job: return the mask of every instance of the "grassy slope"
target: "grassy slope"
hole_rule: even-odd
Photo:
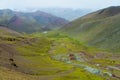
[[[42,36],[46,37],[45,36],[53,41],[52,44],[52,45],[49,51],[50,56],[54,59],[54,58],[59,61],[63,61],[64,63],[64,59],[66,62],[66,58],[67,59],[69,63],[68,57],[67,55],[71,54],[80,55],[78,54],[83,53],[83,57],[86,57],[84,58],[89,60],[87,62],[83,62],[81,63],[80,61],[80,64],[86,64],[93,67],[97,67],[94,65],[98,64],[102,65],[96,68],[98,68],[104,70],[102,71],[107,71],[113,73],[112,70],[108,70],[104,67],[107,67],[111,65],[111,66],[115,66],[119,64],[119,60],[117,58],[116,59],[114,54],[114,57],[113,54],[109,53],[109,54],[104,51],[98,49],[93,47],[85,46],[84,43],[80,43],[80,42],[65,35],[57,33],[53,33],[43,34],[42,35],[37,33],[38,34],[31,35],[34,36]],[[71,80],[75,79],[76,80],[80,79],[84,79],[88,80],[88,78],[93,79],[97,79],[97,80],[107,78],[104,76],[102,76],[102,78],[100,76],[96,76],[88,72],[86,73],[87,72],[83,69],[79,68],[75,68],[75,70],[71,73],[66,74],[68,75],[61,76],[55,79],[56,80],[58,79],[62,80],[66,79],[64,80]],[[119,71],[115,70],[113,70],[115,75],[118,75],[119,73]],[[75,60],[75,63],[77,63],[77,61],[79,65],[79,61]],[[116,78],[111,78],[111,80],[113,79],[113,80]],[[115,61],[115,63],[111,63],[113,62]],[[86,74],[87,76],[83,75]],[[116,55],[117,56],[118,56],[120,55]],[[93,76],[92,78],[90,77]],[[95,56],[96,54],[96,58]],[[61,56],[63,57],[60,57]],[[73,62],[74,64],[74,61]],[[72,74],[73,73],[75,74]]]
[[[111,54],[109,54],[109,58],[107,58],[108,54],[104,54],[103,51],[93,47],[92,48],[88,46],[84,46],[84,44],[74,39],[62,34],[56,33],[40,34],[42,33],[34,33],[36,34],[28,35],[22,35],[22,37],[16,36],[6,34],[0,38],[0,63],[2,67],[0,69],[1,73],[0,74],[2,80],[8,80],[6,79],[13,80],[31,80],[29,79],[36,80],[80,80],[78,79],[87,80],[106,80],[106,78],[109,78],[111,77],[105,76],[93,74],[87,71],[81,67],[78,67],[71,64],[65,63],[67,62],[62,61],[63,58],[66,59],[70,58],[66,55],[72,54],[76,54],[84,53],[83,56],[87,59],[89,59],[85,62],[79,62],[76,60],[71,61],[76,64],[85,64],[85,65],[93,67],[102,69],[107,71],[104,67],[106,67],[109,65],[111,65],[111,62],[115,61],[115,63],[112,63],[112,66],[114,66],[118,65],[119,61],[118,58],[113,58],[115,57]],[[116,70],[113,70],[115,75],[120,73]],[[53,57],[58,56],[60,56],[59,55],[64,57],[60,57],[60,60]],[[99,54],[100,53],[104,55],[99,55],[98,57],[94,58],[94,56]],[[102,66],[98,67],[94,66],[98,63]],[[118,80],[112,77],[111,78],[111,79],[112,80]],[[102,61],[99,61],[99,59],[101,56]],[[15,77],[13,77],[14,75],[15,73]],[[112,72],[110,69],[109,71]],[[2,37],[6,36],[5,37],[5,38]],[[9,36],[9,38],[6,37]]]
[[[119,39],[120,33],[120,26],[119,28],[120,24],[119,22],[120,20],[120,14],[118,13],[117,13],[114,15],[109,15],[112,14],[111,12],[108,14],[109,10],[110,9],[111,10],[109,7],[108,9],[104,10],[106,11],[106,12],[102,14],[98,14],[101,10],[90,14],[83,17],[72,22],[61,29],[64,32],[72,36],[79,38],[81,41],[86,42],[91,45],[94,45],[101,48],[111,49],[115,51],[119,51],[120,45],[119,47],[120,43],[119,41],[120,37]],[[107,10],[108,10],[107,12],[106,10]],[[113,9],[112,11],[114,11]]]
[[[64,63],[60,61],[55,60],[50,57],[53,55],[50,55],[49,51],[51,48],[53,42],[56,41],[57,41],[57,45],[60,42],[55,39],[59,39],[59,38],[49,37],[43,37],[42,35],[40,38],[38,33],[36,37],[36,35],[28,36],[24,35],[24,38],[19,38],[21,39],[17,40],[16,39],[11,41],[11,39],[16,38],[18,37],[10,37],[10,41],[9,39],[4,39],[4,40],[1,38],[0,48],[1,52],[0,51],[1,57],[0,55],[1,59],[0,60],[1,66],[9,68],[9,69],[4,68],[0,68],[1,73],[0,74],[2,80],[8,80],[6,79],[13,80],[31,80],[29,79],[36,80],[54,80],[52,79],[58,80],[56,79],[62,80],[66,79],[66,78],[68,75],[68,79],[72,79],[73,80],[74,77],[77,77],[75,78],[76,80],[81,79],[89,79],[90,76],[91,78],[90,80],[98,79],[99,80],[105,80],[99,77],[99,76],[88,73],[80,68],[78,69],[74,69],[74,66]],[[63,39],[61,38],[66,44],[71,45],[72,48],[71,39],[67,39],[67,40],[63,38]],[[53,54],[61,54],[60,50]],[[72,75],[72,71],[76,73]],[[12,63],[16,64],[16,66],[12,64]],[[71,76],[71,74],[73,78],[69,78]],[[15,75],[17,76],[13,77],[15,73]],[[74,45],[73,45],[74,48],[76,46]],[[9,59],[13,59],[13,61],[11,60]],[[28,75],[24,74],[27,73]],[[78,76],[81,75],[81,77]],[[34,79],[31,78],[35,77],[34,78]],[[61,45],[61,40],[60,43]],[[67,49],[67,51],[66,54],[68,51]],[[72,50],[75,51],[77,50]],[[23,73],[18,73],[21,72]]]

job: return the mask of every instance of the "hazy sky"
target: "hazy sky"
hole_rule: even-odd
[[[65,8],[76,8],[74,9],[78,8],[82,8],[93,9],[99,9],[104,8],[110,6],[119,6],[120,4],[120,0],[0,0],[0,8],[3,9],[7,8],[11,9],[22,10],[33,8],[44,8],[48,7],[46,8],[51,7],[58,7],[62,8],[60,7]]]

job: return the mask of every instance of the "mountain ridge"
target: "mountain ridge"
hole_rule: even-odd
[[[40,11],[27,13],[21,12],[19,12],[13,11],[9,9],[4,9],[6,10],[0,10],[0,19],[1,17],[0,21],[0,25],[2,26],[6,26],[9,27],[9,28],[19,32],[27,32],[29,33],[37,31],[50,30],[56,28],[58,28],[68,23],[68,21],[62,18],[60,18],[56,16],[43,12]]]

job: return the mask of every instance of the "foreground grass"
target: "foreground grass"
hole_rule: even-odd
[[[15,60],[15,64],[17,64],[19,71],[23,73],[13,72],[15,71],[3,71],[2,75],[5,74],[7,75],[0,78],[4,80],[10,79],[8,80],[31,80],[29,79],[36,80],[106,80],[106,77],[93,74],[84,70],[85,69],[79,68],[70,64],[65,63],[60,60],[56,59],[53,58],[53,56],[61,55],[65,55],[65,59],[66,57],[66,55],[73,54],[85,53],[85,57],[90,61],[88,61],[83,64],[86,64],[90,66],[92,65],[94,66],[98,63],[104,65],[104,64],[109,65],[111,63],[107,64],[106,64],[106,60],[103,60],[101,61],[93,58],[97,53],[98,55],[100,51],[104,51],[94,47],[90,47],[83,44],[85,43],[82,43],[74,39],[62,34],[51,33],[47,34],[35,33],[36,34],[26,35],[25,34],[24,38],[21,38],[18,40],[15,39],[14,41],[8,40],[2,42],[2,43],[7,44],[13,45],[18,54],[15,54],[14,56]],[[29,74],[30,78],[30,79],[26,77],[29,75],[22,74],[25,73]],[[16,77],[12,77],[14,73],[16,73]],[[31,76],[35,77],[37,78],[32,79]],[[113,64],[111,65],[116,65],[118,62]],[[10,77],[8,78],[8,77],[10,73]],[[104,56],[100,56],[98,57],[102,57]],[[92,63],[92,64],[90,63],[91,61]],[[18,79],[16,78],[17,76],[18,78]],[[110,61],[112,60],[107,60]],[[120,72],[115,72],[118,73]],[[114,80],[113,78],[112,80]]]
[[[0,67],[0,80],[33,80],[34,78],[32,76],[25,74],[12,70],[6,68]]]

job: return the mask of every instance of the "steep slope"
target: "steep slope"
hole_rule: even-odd
[[[55,15],[59,17],[64,18],[67,20],[71,21],[76,19],[84,15],[86,15],[86,14],[91,12],[91,10],[87,9],[78,9],[64,8],[44,8],[39,10]]]
[[[49,30],[58,28],[66,24],[67,22],[68,24],[68,21],[64,19],[54,16],[44,12],[39,11],[28,13],[20,12],[16,12],[11,10],[5,9],[7,10],[0,10],[0,25],[5,26],[7,26],[9,28],[19,32],[27,32],[29,33],[39,31]]]
[[[65,32],[66,33],[71,35],[72,36],[79,38],[81,41],[86,42],[90,45],[94,45],[101,48],[107,49],[111,49],[115,51],[119,51],[120,45],[120,21],[119,23],[120,19],[120,8],[119,6],[117,7],[111,7],[100,10],[96,12],[94,12],[74,21],[70,23],[61,29],[61,31]]]

